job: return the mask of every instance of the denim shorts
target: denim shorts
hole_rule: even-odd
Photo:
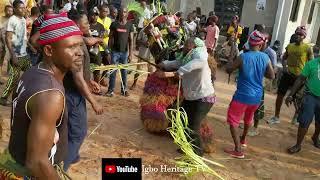
[[[315,119],[316,123],[320,123],[320,98],[310,94],[306,94],[303,99],[302,102],[301,110],[298,117],[299,126],[303,128],[308,128],[312,121],[315,116]]]

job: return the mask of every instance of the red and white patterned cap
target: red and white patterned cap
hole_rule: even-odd
[[[252,32],[249,37],[249,43],[251,46],[255,46],[260,45],[266,42],[266,37],[260,32],[256,30]]]
[[[43,20],[41,24],[39,29],[40,33],[40,37],[38,41],[39,45],[45,45],[60,41],[67,38],[71,36],[79,35],[83,34],[75,23],[75,22],[71,20],[68,18],[66,13],[62,13],[64,14],[58,14],[44,15]]]

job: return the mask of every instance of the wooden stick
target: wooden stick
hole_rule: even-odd
[[[159,69],[161,69],[157,64],[153,63],[146,59],[141,57],[141,56],[135,54],[136,57],[149,64]]]

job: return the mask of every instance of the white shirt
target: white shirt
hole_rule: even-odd
[[[193,21],[192,21],[188,23],[187,21],[186,26],[189,32],[189,34],[191,34],[195,33],[197,26],[197,24]]]
[[[196,52],[192,54],[192,60],[183,66],[179,60],[171,61],[165,61],[163,62],[167,70],[178,69],[177,71],[182,78],[183,97],[187,100],[196,100],[204,98],[214,94],[215,92],[211,79],[211,71],[208,64],[208,54],[206,50],[203,51],[197,54]]]
[[[27,44],[27,36],[26,19],[22,17],[22,18],[17,17],[17,16],[14,15],[9,18],[6,32],[11,32],[13,33],[12,40],[12,44],[14,52],[17,57],[22,57],[27,55],[27,50],[26,52]]]
[[[147,20],[151,19],[152,13],[148,8],[145,8],[144,11],[144,16],[140,17],[138,25],[138,28],[143,28],[144,26],[144,20],[146,20],[147,18]]]
[[[72,6],[70,2],[69,2],[65,4],[62,10],[69,12],[71,10]],[[79,2],[75,1],[73,3],[73,7],[76,8],[76,7],[78,3]]]

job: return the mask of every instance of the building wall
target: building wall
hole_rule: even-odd
[[[310,26],[309,37],[311,41],[311,42],[315,44],[317,40],[319,34],[320,28],[320,2],[316,4],[315,7],[313,16],[313,20]]]
[[[205,15],[208,15],[210,11],[214,11],[214,0],[170,0],[173,1],[177,1],[180,3],[175,3],[175,5],[174,9],[177,11],[179,11],[179,10],[185,13],[186,14],[191,12],[197,9],[196,8],[196,7],[200,7],[201,9],[201,13]]]
[[[289,44],[289,41],[292,34],[294,34],[297,27],[302,25],[306,25],[306,19],[309,14],[310,9],[312,0],[301,0],[300,3],[297,19],[295,22],[290,21],[289,19],[291,12],[293,1],[294,0],[279,0],[278,5],[278,9],[276,17],[275,24],[273,31],[273,36],[272,41],[279,40],[280,40],[281,44],[281,48],[283,52],[284,51],[286,46]],[[314,29],[309,25],[307,25],[308,29],[309,35],[306,40],[306,41],[310,41],[310,32]],[[313,21],[316,21],[317,18],[314,18]]]
[[[271,32],[275,22],[275,16],[277,12],[278,2],[280,0],[266,0],[266,9],[263,11],[256,11],[256,8],[257,0],[245,0],[244,3],[242,11],[241,20],[241,24],[246,27],[250,27],[250,31],[252,31],[254,27],[255,24],[265,24],[267,29]]]

